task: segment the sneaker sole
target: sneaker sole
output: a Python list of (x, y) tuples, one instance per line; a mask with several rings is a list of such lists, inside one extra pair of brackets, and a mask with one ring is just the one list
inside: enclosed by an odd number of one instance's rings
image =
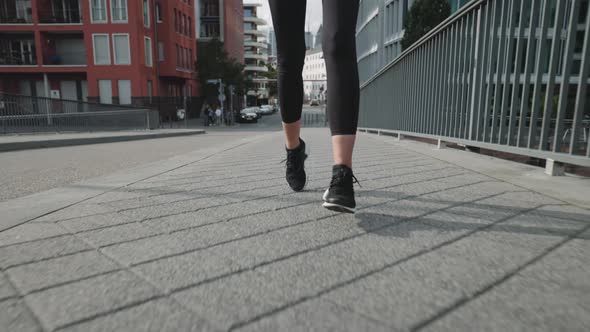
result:
[(354, 214), (356, 211), (356, 209), (337, 204), (332, 203), (324, 202), (322, 206), (327, 209), (333, 211), (339, 212), (346, 213)]

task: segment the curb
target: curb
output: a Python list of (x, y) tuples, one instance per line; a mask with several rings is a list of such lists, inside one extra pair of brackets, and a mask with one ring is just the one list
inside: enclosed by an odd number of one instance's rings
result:
[(206, 130), (192, 130), (192, 131), (158, 133), (149, 133), (134, 135), (121, 135), (98, 137), (76, 138), (69, 138), (45, 140), (18, 142), (0, 143), (0, 152), (18, 151), (23, 150), (49, 148), (70, 146), (85, 145), (120, 142), (140, 140), (176, 137), (185, 136), (205, 134)]

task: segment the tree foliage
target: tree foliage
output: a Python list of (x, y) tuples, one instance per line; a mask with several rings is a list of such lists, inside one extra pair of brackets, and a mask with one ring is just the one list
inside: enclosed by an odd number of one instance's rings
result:
[(208, 84), (207, 80), (217, 79), (221, 78), (226, 88), (226, 95), (229, 85), (234, 85), (236, 94), (243, 95), (248, 87), (251, 83), (244, 73), (244, 65), (232, 58), (230, 58), (221, 41), (214, 39), (214, 40), (203, 42), (198, 42), (197, 49), (197, 62), (196, 62), (201, 90), (201, 95), (210, 98), (217, 98), (217, 86), (213, 84)]
[(402, 42), (402, 49), (405, 50), (448, 17), (451, 13), (451, 8), (448, 0), (416, 0), (410, 8), (404, 20), (404, 25), (405, 33)]

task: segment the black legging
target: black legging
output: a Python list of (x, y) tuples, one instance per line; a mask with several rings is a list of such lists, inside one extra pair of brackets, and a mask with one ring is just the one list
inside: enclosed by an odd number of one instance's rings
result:
[[(327, 94), (329, 123), (332, 135), (352, 135), (356, 133), (358, 121), (359, 103), (359, 83), (356, 52), (355, 31), (359, 6), (359, 0), (323, 0), (323, 28), (322, 43), (327, 72)], [(303, 101), (303, 88), (302, 73), (306, 49), (304, 32), (306, 5), (306, 0), (269, 0), (277, 43), (278, 71), (278, 87), (282, 119), (286, 123), (292, 123), (298, 121), (301, 117)]]

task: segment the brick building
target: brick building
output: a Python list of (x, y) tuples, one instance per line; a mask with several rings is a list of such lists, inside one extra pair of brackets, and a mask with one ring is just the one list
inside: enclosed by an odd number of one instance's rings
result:
[(195, 17), (194, 0), (2, 0), (0, 4), (0, 91), (17, 94), (81, 100), (99, 101), (103, 103), (144, 104), (155, 96), (196, 96), (198, 91), (195, 70), (196, 48), (194, 28)]
[(213, 39), (218, 39), (222, 42), (229, 56), (235, 59), (240, 63), (244, 63), (244, 50), (243, 46), (244, 34), (244, 28), (243, 24), (244, 20), (243, 8), (243, 4), (242, 0), (198, 0), (200, 5), (195, 7), (197, 20), (196, 28), (198, 41), (203, 42)]

